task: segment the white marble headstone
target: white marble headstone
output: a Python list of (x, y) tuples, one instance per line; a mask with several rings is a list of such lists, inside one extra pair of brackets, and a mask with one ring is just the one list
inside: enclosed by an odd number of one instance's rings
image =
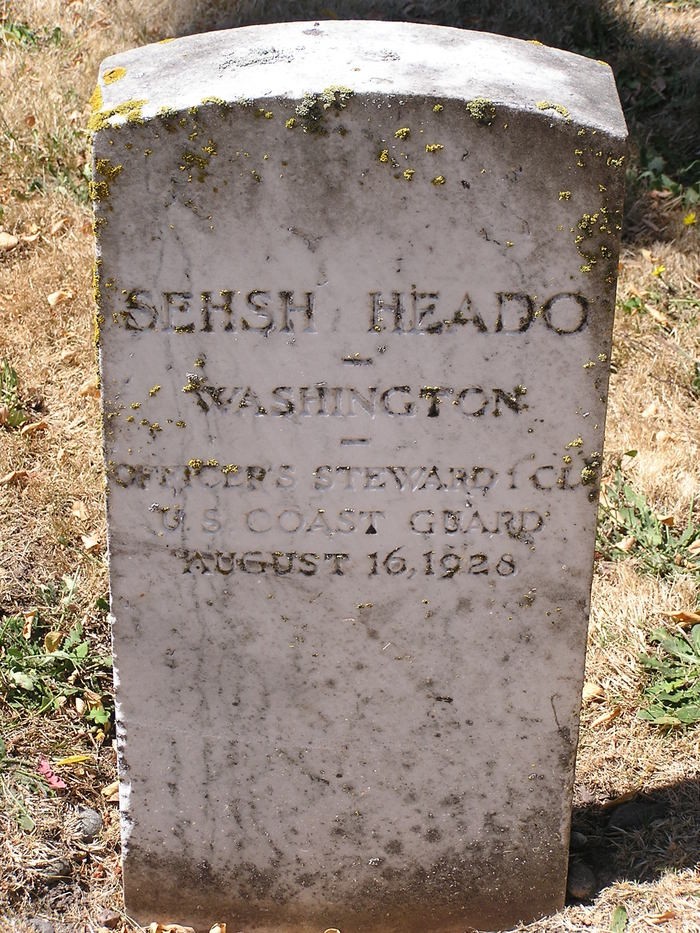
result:
[(556, 909), (563, 903), (619, 236), (625, 128), (609, 67), (543, 46), (480, 33), (408, 24), (324, 22), (247, 28), (167, 42), (119, 54), (103, 63), (93, 115), (100, 327), (127, 909), (138, 918), (197, 925), (225, 919), (233, 931), (451, 932), (509, 926)]

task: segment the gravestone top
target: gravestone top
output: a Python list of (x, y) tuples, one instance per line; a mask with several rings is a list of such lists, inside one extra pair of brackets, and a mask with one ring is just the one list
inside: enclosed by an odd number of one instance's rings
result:
[(467, 927), (511, 926), (562, 906), (565, 887), (571, 797), (591, 579), (624, 175), (624, 124), (608, 67), (536, 44), (439, 27), (333, 22), (247, 28), (168, 42), (114, 56), (103, 64), (93, 117), (100, 332), (126, 903), (132, 916), (201, 926), (223, 919), (248, 933), (288, 933), (336, 927), (346, 933), (457, 933)]
[(537, 43), (479, 32), (427, 25), (362, 21), (343, 22), (327, 21), (247, 27), (171, 40), (113, 55), (102, 63), (100, 86), (104, 111), (115, 110), (110, 123), (127, 119), (130, 102), (140, 101), (139, 115), (149, 119), (164, 109), (182, 110), (200, 106), (207, 96), (231, 102), (279, 97), (299, 98), (328, 86), (344, 86), (356, 94), (415, 95), (484, 99), (523, 110), (539, 111), (551, 119), (566, 119), (624, 138), (626, 130), (611, 70), (607, 64)]

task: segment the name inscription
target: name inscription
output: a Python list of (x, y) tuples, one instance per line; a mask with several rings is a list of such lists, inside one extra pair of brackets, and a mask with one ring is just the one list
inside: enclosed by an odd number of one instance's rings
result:
[[(559, 292), (544, 298), (524, 292), (500, 291), (493, 293), (488, 300), (477, 303), (467, 291), (456, 298), (445, 298), (439, 290), (420, 290), (415, 286), (408, 290), (371, 291), (357, 302), (367, 332), (433, 336), (450, 333), (510, 335), (524, 333), (539, 322), (543, 329), (560, 336), (576, 334), (588, 326), (589, 300), (579, 292)], [(286, 289), (276, 291), (268, 288), (204, 290), (196, 291), (175, 290), (162, 292), (156, 297), (147, 288), (122, 289), (124, 306), (114, 312), (113, 321), (124, 329), (137, 332), (166, 331), (182, 334), (209, 333), (313, 335), (329, 325), (331, 309), (324, 307), (313, 290), (300, 293)]]

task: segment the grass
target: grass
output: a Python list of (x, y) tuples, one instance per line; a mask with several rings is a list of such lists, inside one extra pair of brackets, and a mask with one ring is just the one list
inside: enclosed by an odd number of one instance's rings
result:
[[(281, 4), (239, 0), (238, 5), (208, 2), (139, 4), (122, 0), (106, 5), (51, 0), (0, 0), (0, 146), (0, 457), (0, 648), (3, 652), (0, 697), (0, 928), (25, 933), (32, 917), (50, 917), (61, 930), (97, 929), (101, 911), (111, 910), (118, 931), (139, 929), (124, 915), (119, 886), (119, 844), (109, 688), (103, 485), (91, 284), (93, 237), (88, 205), (87, 107), (99, 60), (110, 52), (196, 27), (278, 17)], [(608, 60), (613, 64), (633, 137), (614, 344), (601, 513), (575, 794), (574, 827), (586, 840), (580, 855), (597, 876), (593, 896), (527, 928), (530, 933), (659, 929), (672, 933), (700, 930), (700, 787), (697, 776), (700, 740), (692, 720), (697, 688), (698, 544), (700, 471), (700, 262), (694, 94), (698, 84), (697, 3), (587, 2), (580, 4), (441, 0), (434, 7), (443, 21), (539, 40)], [(105, 826), (97, 840), (84, 845), (70, 827), (78, 804), (99, 810)], [(291, 15), (309, 14), (311, 5), (300, 1), (283, 5)], [(348, 15), (350, 2), (325, 4), (331, 14)], [(426, 4), (415, 3), (409, 15), (425, 19)], [(619, 827), (631, 805), (641, 817)], [(388, 17), (407, 6), (383, 7)]]

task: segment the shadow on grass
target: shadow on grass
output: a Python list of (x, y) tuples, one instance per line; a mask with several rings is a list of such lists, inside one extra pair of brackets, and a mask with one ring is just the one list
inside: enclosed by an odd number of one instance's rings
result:
[(576, 805), (573, 810), (571, 855), (592, 869), (596, 879), (594, 895), (615, 881), (648, 882), (657, 880), (666, 872), (694, 868), (700, 864), (700, 778), (682, 780), (638, 795), (615, 806), (605, 805), (594, 802)]

